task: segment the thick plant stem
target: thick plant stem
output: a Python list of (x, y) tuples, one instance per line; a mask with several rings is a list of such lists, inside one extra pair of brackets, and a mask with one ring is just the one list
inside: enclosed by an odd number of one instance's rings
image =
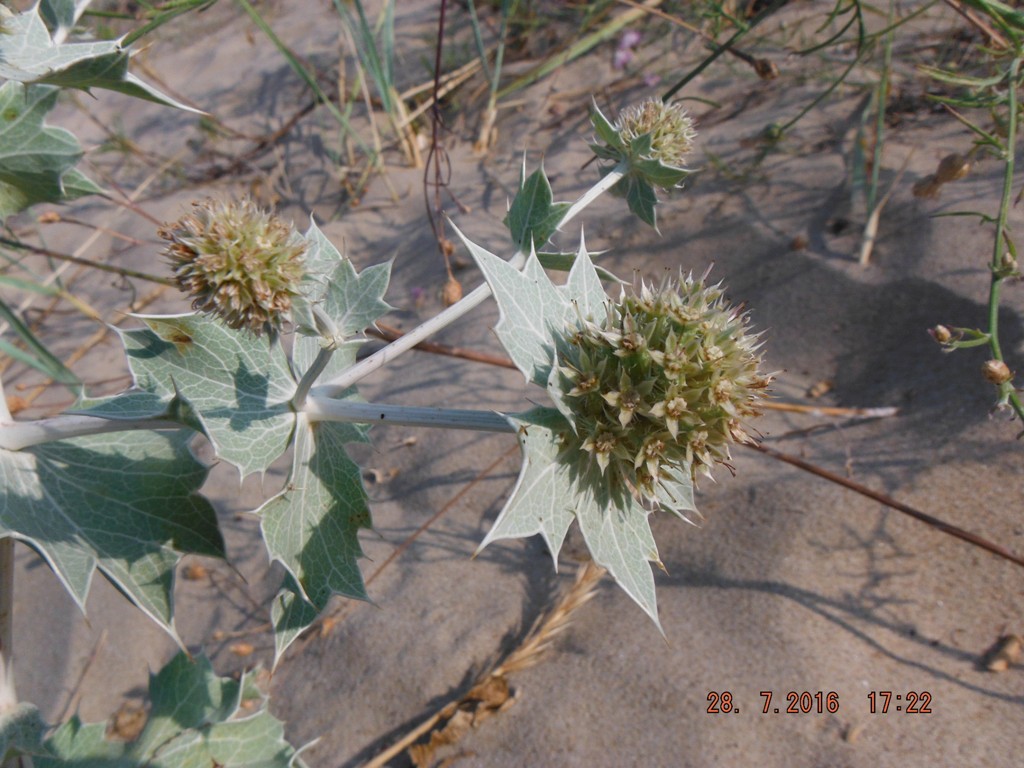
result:
[[(13, 658), (13, 618), (14, 596), (14, 539), (4, 536), (0, 541), (0, 666), (0, 711), (7, 713), (14, 709), (18, 701), (13, 676), (14, 669)], [(31, 757), (15, 755), (4, 761), (0, 755), (0, 768), (32, 768)]]
[[(14, 540), (10, 537), (2, 537), (0, 541), (0, 661), (4, 666), (6, 672), (11, 672), (11, 660), (13, 649), (13, 614), (14, 592)], [(13, 686), (8, 676), (8, 685)]]
[(135, 430), (168, 429), (183, 429), (183, 424), (168, 420), (147, 419), (129, 420), (109, 419), (80, 415), (63, 415), (34, 421), (0, 423), (0, 450), (18, 451), (31, 446), (63, 439), (88, 435)]
[[(484, 282), (461, 300), (364, 360), (348, 369), (328, 383), (314, 388), (313, 393), (322, 396), (336, 396), (415, 346), (459, 319), (487, 299), (491, 294), (490, 286)], [(582, 196), (565, 212), (557, 227), (564, 226), (603, 193), (615, 185), (625, 174), (628, 166), (621, 162)], [(526, 263), (526, 257), (520, 250), (508, 262), (518, 270)]]
[(293, 407), (297, 410), (301, 410), (313, 385), (326, 368), (337, 348), (337, 329), (331, 318), (325, 313), (321, 307), (314, 305), (312, 309), (314, 320), (321, 337), (321, 346), (314, 360), (299, 382), (292, 400)]
[(306, 401), (303, 411), (310, 421), (323, 421), (372, 424), (389, 424), (422, 427), (457, 429), (506, 433), (513, 433), (517, 429), (500, 413), (488, 411), (401, 406), (388, 404), (380, 404), (349, 400), (341, 400), (310, 396)]

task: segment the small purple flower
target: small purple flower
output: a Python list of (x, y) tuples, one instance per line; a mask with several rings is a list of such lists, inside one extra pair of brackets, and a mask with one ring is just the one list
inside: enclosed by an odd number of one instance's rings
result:
[(622, 70), (631, 62), (634, 56), (634, 48), (640, 43), (642, 36), (640, 32), (636, 30), (626, 30), (620, 38), (613, 59), (613, 68), (617, 70)]

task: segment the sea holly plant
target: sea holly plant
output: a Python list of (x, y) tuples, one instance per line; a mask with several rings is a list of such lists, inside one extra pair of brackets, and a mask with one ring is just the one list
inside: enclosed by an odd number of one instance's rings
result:
[(81, 90), (106, 89), (188, 111), (195, 110), (163, 94), (128, 71), (130, 52), (118, 41), (67, 41), (89, 0), (41, 0), (19, 15), (0, 4), (0, 79), (5, 81), (0, 88), (0, 222), (10, 215), (39, 202), (62, 202), (101, 192), (100, 188), (74, 167), (83, 153), (77, 139), (69, 131), (45, 124), (45, 117), (54, 108), (60, 88)]
[[(626, 181), (628, 188), (677, 186), (693, 136), (692, 123), (677, 107), (649, 101), (614, 127), (595, 109), (593, 120), (604, 158), (616, 163), (574, 204), (556, 203), (542, 168), (524, 178), (507, 218), (513, 255), (503, 260), (459, 233), (487, 281), (450, 308), (358, 363), (362, 332), (386, 313), (390, 263), (357, 271), (313, 222), (303, 234), (247, 202), (205, 200), (159, 231), (175, 282), (192, 298), (194, 313), (137, 317), (139, 328), (120, 332), (133, 382), (131, 389), (107, 398), (82, 397), (70, 413), (34, 422), (15, 422), (0, 404), (0, 534), (24, 542), (40, 553), (81, 607), (97, 569), (182, 646), (174, 627), (173, 590), (175, 564), (187, 552), (222, 558), (225, 551), (212, 506), (199, 493), (208, 469), (191, 451), (198, 439), (243, 475), (260, 474), (289, 452), (292, 467), (282, 490), (256, 509), (269, 558), (284, 567), (280, 588), (269, 610), (275, 638), (275, 664), (335, 595), (366, 600), (359, 533), (373, 525), (360, 471), (346, 447), (369, 439), (368, 424), (382, 423), (514, 433), (522, 446), (523, 466), (513, 493), (483, 543), (540, 533), (555, 559), (574, 519), (593, 557), (658, 625), (652, 562), (661, 565), (648, 517), (661, 508), (685, 519), (694, 514), (693, 481), (729, 459), (729, 444), (751, 440), (745, 428), (768, 384), (746, 315), (726, 305), (721, 287), (689, 276), (626, 290), (615, 280), (609, 295), (585, 245), (547, 262), (569, 268), (562, 284), (551, 281), (537, 252), (600, 194)], [(207, 662), (177, 659), (153, 678), (151, 723), (131, 745), (110, 745), (97, 727), (71, 722), (35, 741), (0, 724), (8, 744), (37, 743), (33, 751), (47, 767), (94, 759), (109, 764), (292, 764), (297, 755), (279, 739), (279, 725), (264, 712), (245, 718), (237, 707), (238, 691), (213, 677)], [(358, 396), (357, 383), (493, 294), (501, 312), (496, 334), (526, 379), (545, 390), (551, 403), (516, 414), (367, 403)], [(174, 695), (191, 714), (174, 720), (178, 734), (162, 716)], [(242, 735), (250, 726), (262, 734), (242, 751)], [(654, 196), (639, 196), (648, 206), (652, 225)]]

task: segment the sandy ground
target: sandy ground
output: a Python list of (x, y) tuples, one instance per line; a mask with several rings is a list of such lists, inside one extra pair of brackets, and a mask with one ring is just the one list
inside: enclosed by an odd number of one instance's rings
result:
[[(1022, 573), (1017, 567), (816, 477), (747, 450), (737, 450), (735, 478), (723, 469), (699, 489), (700, 527), (657, 516), (653, 525), (667, 573), (656, 577), (665, 638), (609, 579), (536, 665), (512, 676), (514, 703), (435, 755), (465, 766), (799, 766), (1018, 765), (1023, 746), (1021, 668), (997, 674), (979, 669), (978, 658), (1001, 634), (1021, 631)], [(783, 78), (765, 83), (735, 59), (714, 65), (687, 90), (701, 125), (701, 175), (660, 208), (661, 235), (630, 219), (618, 201), (603, 198), (582, 217), (590, 247), (610, 250), (601, 263), (623, 277), (713, 268), (766, 334), (766, 366), (781, 373), (774, 391), (781, 401), (802, 402), (815, 382), (834, 382), (818, 404), (852, 407), (896, 406), (896, 418), (854, 421), (771, 413), (758, 424), (767, 445), (836, 472), (1023, 553), (1020, 426), (987, 418), (993, 393), (978, 374), (983, 352), (941, 353), (925, 332), (935, 323), (982, 326), (992, 229), (933, 214), (971, 208), (995, 212), (1002, 167), (986, 158), (936, 200), (914, 199), (910, 188), (949, 153), (970, 149), (969, 132), (928, 105), (912, 65), (956, 47), (951, 33), (964, 25), (943, 7), (927, 14), (897, 50), (900, 111), (888, 129), (881, 182), (897, 185), (884, 213), (870, 266), (856, 263), (866, 213), (851, 193), (849, 165), (867, 87), (842, 88), (799, 123), (756, 167), (758, 132), (792, 117), (826, 87), (841, 60), (794, 57), (768, 42), (760, 53), (778, 62)], [(471, 558), (514, 483), (518, 461), (511, 437), (384, 428), (358, 457), (367, 469), (376, 533), (363, 536), (372, 605), (338, 601), (329, 624), (296, 643), (274, 676), (272, 706), (295, 744), (318, 740), (304, 755), (315, 768), (362, 765), (472, 685), (486, 666), (512, 650), (573, 581), (583, 544), (570, 538), (557, 575), (540, 539), (498, 544)], [(323, 108), (304, 116), (267, 151), (228, 168), (253, 142), (203, 134), (196, 117), (101, 94), (62, 108), (58, 118), (95, 148), (104, 138), (93, 118), (132, 139), (146, 155), (92, 151), (89, 167), (118, 181), (156, 219), (175, 219), (190, 199), (251, 191), (303, 226), (310, 212), (359, 267), (395, 258), (388, 322), (407, 328), (437, 312), (444, 271), (425, 220), (421, 176), (389, 152), (388, 186), (375, 177), (357, 208), (347, 205), (331, 155), (338, 131)], [(459, 227), (487, 247), (503, 249), (502, 217), (524, 153), (531, 168), (543, 158), (559, 199), (573, 199), (590, 185), (587, 111), (591, 93), (610, 111), (654, 92), (642, 82), (644, 73), (670, 80), (705, 55), (690, 35), (678, 30), (642, 47), (636, 70), (614, 72), (611, 44), (508, 100), (499, 117), (500, 142), (483, 160), (470, 152), (481, 101), (465, 88), (453, 97), (460, 110), (447, 135), (452, 192), (471, 212), (448, 209)], [(141, 700), (148, 673), (173, 655), (174, 645), (100, 578), (95, 582), (86, 622), (33, 552), (20, 548), (15, 619), (18, 691), (54, 721), (74, 711), (94, 721)], [(308, 103), (308, 95), (277, 53), (235, 6), (226, 3), (167, 29), (138, 60), (168, 87), (247, 135), (271, 133)], [(190, 649), (209, 652), (221, 674), (271, 660), (266, 604), (281, 575), (267, 563), (251, 509), (280, 486), (284, 469), (239, 484), (233, 468), (217, 466), (206, 489), (221, 513), (232, 565), (203, 561), (177, 587), (179, 629)], [(530, 393), (515, 372), (415, 352), (361, 387), (369, 400), (521, 411)], [(95, 199), (61, 210), (140, 239), (129, 245), (70, 225), (48, 226), (38, 236), (50, 247), (148, 271), (162, 270), (152, 223)], [(327, 72), (337, 59), (337, 23), (327, 3), (277, 2), (267, 12), (280, 37)], [(114, 323), (132, 300), (144, 299), (146, 313), (182, 310), (179, 296), (72, 268), (64, 276)], [(400, 87), (421, 82), (437, 3), (399, 3)], [(123, 387), (123, 359), (110, 333), (73, 367), (98, 393)], [(498, 353), (491, 303), (440, 336), (443, 342)], [(96, 329), (73, 313), (48, 315), (42, 333), (66, 360)], [(1009, 359), (1020, 353), (1022, 296), (1010, 285), (1002, 322)], [(838, 696), (834, 712), (786, 713), (790, 692)], [(67, 398), (48, 389), (27, 414), (44, 414)], [(927, 692), (931, 713), (906, 713), (907, 693)], [(7, 379), (8, 393), (24, 396), (36, 378), (27, 373)], [(893, 692), (889, 713), (869, 713), (872, 691)], [(709, 714), (709, 700), (729, 691), (737, 712)], [(481, 278), (468, 267), (457, 274), (468, 290)], [(428, 518), (440, 518), (388, 562)], [(852, 80), (862, 87), (878, 75), (867, 68)], [(575, 225), (559, 240), (570, 248), (579, 236)], [(781, 712), (762, 712), (765, 690)], [(784, 20), (812, 13), (800, 3)]]

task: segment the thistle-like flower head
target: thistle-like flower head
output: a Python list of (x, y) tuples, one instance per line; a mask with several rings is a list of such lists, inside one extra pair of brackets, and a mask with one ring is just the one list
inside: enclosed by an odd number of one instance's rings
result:
[(193, 309), (219, 316), (230, 328), (248, 330), (256, 334), (280, 327), (287, 318), (295, 296), (299, 295), (304, 271), (305, 241), (291, 226), (261, 210), (252, 201), (229, 202), (207, 200), (193, 204), (193, 210), (176, 222), (164, 225), (158, 234), (169, 243), (165, 252), (171, 263), (175, 279), (181, 290), (193, 297)]
[(591, 119), (599, 141), (589, 145), (599, 159), (616, 163), (604, 167), (605, 174), (617, 167), (624, 176), (611, 190), (616, 194), (626, 198), (631, 210), (647, 223), (655, 227), (656, 188), (671, 189), (678, 187), (693, 170), (686, 167), (686, 161), (693, 148), (697, 134), (693, 120), (679, 103), (667, 104), (657, 99), (649, 99), (622, 110), (619, 120), (612, 124), (594, 104)]
[(746, 314), (726, 304), (720, 287), (687, 277), (655, 287), (640, 282), (632, 293), (610, 299), (582, 241), (564, 285), (552, 284), (536, 256), (531, 254), (521, 271), (463, 237), (493, 290), (502, 313), (495, 331), (526, 380), (545, 388), (555, 407), (539, 407), (507, 418), (518, 434), (525, 460), (516, 487), (481, 547), (495, 540), (541, 533), (555, 557), (574, 519), (596, 563), (607, 568), (627, 593), (657, 622), (654, 581), (648, 562), (661, 563), (647, 518), (656, 507), (685, 518), (694, 508), (693, 477), (729, 460), (729, 444), (750, 440), (744, 420), (756, 414), (771, 377), (760, 372), (759, 338), (749, 332)]
[(765, 396), (770, 377), (760, 373), (759, 338), (749, 332), (746, 315), (726, 305), (720, 286), (689, 277), (666, 281), (658, 288), (641, 283), (636, 291), (609, 303), (601, 321), (580, 318), (570, 323), (555, 341), (559, 387), (551, 391), (562, 413), (566, 415), (576, 434), (563, 437), (563, 457), (568, 461), (573, 452), (584, 461), (594, 461), (608, 484), (643, 501), (656, 501), (663, 477), (678, 477), (680, 472), (709, 474), (714, 464), (729, 462), (729, 443), (750, 441), (743, 419), (757, 415), (758, 401)]
[(623, 110), (614, 126), (622, 143), (631, 146), (640, 137), (649, 136), (649, 149), (644, 153), (644, 157), (656, 160), (667, 167), (684, 168), (687, 157), (692, 150), (697, 135), (694, 122), (680, 103), (666, 104), (659, 99), (648, 99)]

